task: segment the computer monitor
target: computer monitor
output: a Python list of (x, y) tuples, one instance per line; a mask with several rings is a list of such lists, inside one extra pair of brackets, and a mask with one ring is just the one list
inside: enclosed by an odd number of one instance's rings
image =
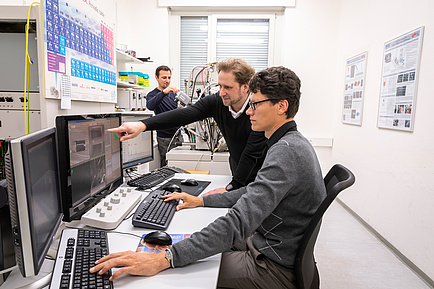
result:
[(61, 198), (59, 183), (56, 147), (55, 128), (48, 128), (10, 141), (9, 150), (6, 156), (6, 172), (13, 239), (15, 251), (15, 257), (21, 273), (25, 277), (37, 275), (41, 267), (62, 219)]
[(115, 133), (111, 133), (107, 131), (110, 128), (115, 128), (119, 126), (121, 119), (120, 114), (112, 113), (108, 114), (80, 115), (64, 115), (56, 117), (56, 126), (59, 162), (60, 182), (62, 197), (62, 202), (64, 217), (64, 221), (69, 222), (73, 220), (78, 220), (85, 213), (107, 195), (121, 185), (123, 181), (121, 147), (119, 139)]
[[(145, 131), (138, 136), (132, 139), (122, 142), (122, 149), (123, 161), (122, 168), (124, 169), (139, 165), (147, 162), (151, 162), (154, 158), (153, 151), (153, 136), (152, 131)], [(133, 113), (125, 113), (121, 113), (122, 117), (122, 123), (129, 122), (136, 122), (142, 120), (151, 116), (151, 114)]]

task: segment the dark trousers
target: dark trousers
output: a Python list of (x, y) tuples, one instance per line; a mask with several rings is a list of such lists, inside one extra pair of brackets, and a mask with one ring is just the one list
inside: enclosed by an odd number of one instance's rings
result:
[(280, 288), (291, 289), (296, 289), (295, 282), (295, 277), (293, 273), (279, 268), (256, 249), (252, 243), (251, 238), (249, 238), (244, 242), (237, 243), (231, 250), (232, 251), (223, 252), (220, 268), (217, 288), (269, 288), (276, 289)]
[(163, 167), (167, 165), (166, 155), (167, 151), (169, 151), (178, 145), (175, 144), (178, 142), (182, 142), (182, 138), (179, 134), (178, 136), (175, 136), (171, 144), (169, 150), (168, 148), (170, 141), (171, 143), (171, 138), (167, 138), (157, 137), (158, 147), (158, 148), (160, 155), (160, 163), (161, 167)]

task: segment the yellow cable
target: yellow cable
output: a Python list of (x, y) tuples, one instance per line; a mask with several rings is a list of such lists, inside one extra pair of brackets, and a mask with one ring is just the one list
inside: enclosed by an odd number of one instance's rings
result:
[(29, 22), (31, 9), (34, 4), (40, 4), (40, 2), (33, 2), (30, 6), (28, 10), (28, 12), (27, 23), (25, 27), (26, 41), (25, 62), (24, 83), (24, 128), (25, 134), (28, 134), (27, 122), (27, 114), (26, 110), (27, 100), (27, 78), (28, 66), (28, 62), (32, 64), (30, 58), (28, 51), (28, 38)]

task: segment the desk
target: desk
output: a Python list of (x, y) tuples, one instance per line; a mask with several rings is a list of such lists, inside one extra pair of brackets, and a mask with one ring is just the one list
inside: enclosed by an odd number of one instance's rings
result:
[[(184, 267), (166, 270), (152, 277), (146, 277), (125, 275), (115, 280), (114, 285), (115, 289), (134, 288), (212, 288), (216, 287), (220, 262), (221, 254), (217, 254)], [(187, 209), (176, 212), (172, 221), (166, 231), (172, 234), (180, 233), (189, 234), (198, 231), (210, 223), (217, 218), (225, 214), (228, 209), (208, 208), (196, 208), (192, 209)], [(139, 242), (139, 238), (133, 236), (114, 233), (110, 232), (119, 232), (132, 233), (139, 235), (153, 231), (148, 229), (132, 227), (131, 219), (127, 219), (120, 224), (115, 230), (109, 231), (108, 235), (110, 252), (112, 253), (129, 250), (135, 250)], [(1, 289), (30, 288), (49, 288), (43, 280), (37, 281), (42, 278), (46, 277), (49, 282), (49, 274), (53, 267), (54, 261), (46, 260), (38, 276), (27, 278), (22, 278), (18, 269), (13, 270), (10, 275), (0, 288)], [(180, 174), (175, 174), (174, 178), (194, 178), (198, 180), (211, 181), (210, 185), (206, 188), (205, 192), (217, 188), (225, 186), (230, 180), (231, 176)], [(78, 221), (76, 227), (83, 227)], [(143, 193), (145, 197), (150, 190)]]

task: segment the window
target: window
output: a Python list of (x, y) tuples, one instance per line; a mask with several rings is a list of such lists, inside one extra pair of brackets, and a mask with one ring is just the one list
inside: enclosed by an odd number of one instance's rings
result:
[[(173, 79), (173, 84), (178, 86), (181, 90), (185, 90), (185, 85), (190, 76), (191, 72), (194, 67), (201, 66), (214, 62), (218, 62), (231, 57), (237, 57), (246, 61), (258, 71), (272, 65), (276, 62), (280, 63), (280, 59), (274, 54), (274, 29), (276, 14), (260, 15), (254, 15), (242, 14), (238, 15), (230, 14), (208, 14), (199, 12), (194, 15), (183, 15), (184, 12), (172, 13), (171, 22), (171, 60), (171, 65), (173, 65), (174, 69), (179, 68), (179, 84), (177, 79)], [(216, 75), (214, 80), (217, 81)]]

